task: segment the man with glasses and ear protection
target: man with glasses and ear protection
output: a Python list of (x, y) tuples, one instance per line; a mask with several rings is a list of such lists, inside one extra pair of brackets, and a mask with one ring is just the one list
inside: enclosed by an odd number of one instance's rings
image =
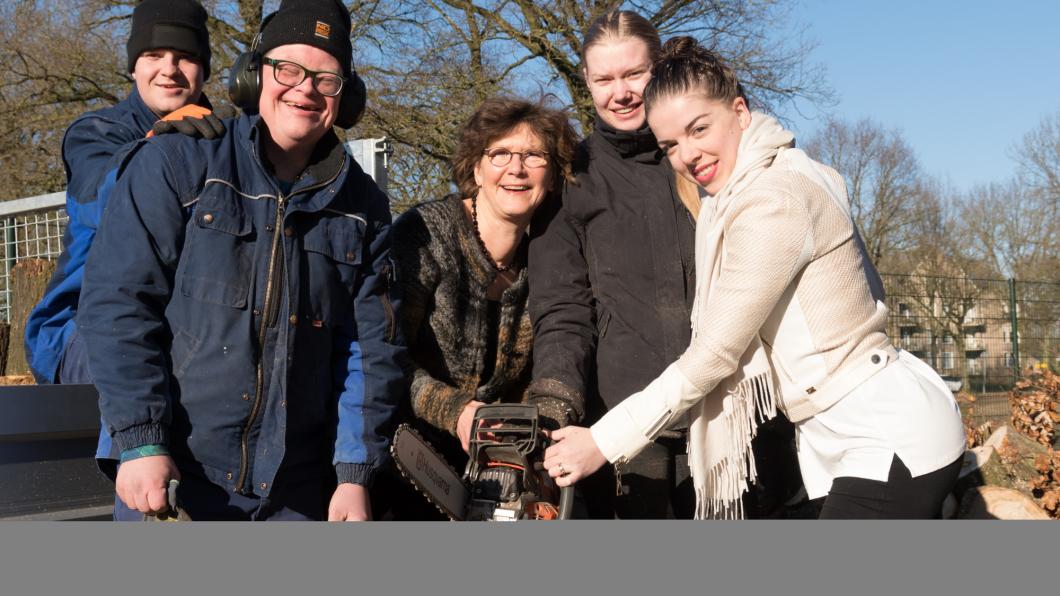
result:
[(366, 489), (386, 456), (394, 412), (407, 390), (401, 366), (405, 351), (396, 327), (393, 271), (389, 254), (390, 215), (387, 197), (346, 153), (331, 126), (353, 126), (364, 107), (364, 87), (351, 67), (350, 14), (339, 0), (286, 0), (265, 21), (251, 51), (238, 57), (229, 80), (231, 97), (246, 113), (226, 123), (227, 134), (215, 141), (168, 134), (142, 143), (122, 164), (103, 227), (88, 263), (80, 319), (108, 428), (122, 455), (116, 485), (115, 519), (137, 519), (167, 510), (169, 480), (180, 479), (176, 500), (194, 520), (361, 520), (372, 516)]

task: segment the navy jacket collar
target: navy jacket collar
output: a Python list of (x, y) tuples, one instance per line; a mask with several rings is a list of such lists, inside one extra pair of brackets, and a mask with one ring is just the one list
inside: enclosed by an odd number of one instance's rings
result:
[(139, 93), (137, 87), (133, 85), (132, 90), (126, 100), (130, 108), (134, 122), (145, 133), (151, 129), (154, 124), (159, 118), (145, 103)]
[[(343, 185), (353, 165), (344, 147), (333, 131), (328, 131), (317, 144), (306, 168), (294, 183), (289, 194), (292, 198), (292, 202), (300, 205), (302, 209), (313, 211), (323, 208), (334, 198), (337, 189)], [(278, 189), (275, 176), (265, 156), (264, 135), (269, 133), (259, 114), (251, 115), (244, 114), (234, 121), (237, 134), (247, 150), (253, 155), (264, 173), (273, 181), (273, 185)], [(330, 192), (319, 192), (327, 188)], [(302, 192), (308, 189), (314, 189), (309, 192)]]
[[(134, 120), (138, 126), (142, 128), (144, 134), (153, 127), (154, 123), (158, 121), (160, 117), (156, 114), (148, 107), (139, 93), (135, 83), (126, 99), (132, 113)], [(213, 111), (213, 107), (205, 93), (202, 93), (197, 104)]]

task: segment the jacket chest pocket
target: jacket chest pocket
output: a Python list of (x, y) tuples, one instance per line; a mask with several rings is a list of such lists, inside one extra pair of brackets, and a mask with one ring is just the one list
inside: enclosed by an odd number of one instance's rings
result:
[(331, 324), (342, 318), (351, 307), (362, 260), (363, 230), (358, 220), (342, 216), (320, 218), (305, 231), (303, 238), (304, 264), (304, 287), (307, 293), (302, 304), (308, 304), (313, 321)]
[(254, 229), (251, 220), (237, 200), (226, 200), (221, 197), (204, 197), (200, 200), (192, 214), (186, 233), (179, 276), (181, 293), (190, 298), (214, 304), (239, 308), (246, 307), (253, 271)]

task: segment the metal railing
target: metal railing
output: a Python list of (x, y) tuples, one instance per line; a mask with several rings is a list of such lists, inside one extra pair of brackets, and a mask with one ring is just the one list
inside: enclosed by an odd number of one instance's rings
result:
[(65, 192), (50, 194), (4, 202), (0, 202), (0, 226), (2, 230), (3, 248), (0, 254), (0, 321), (8, 322), (10, 318), (11, 290), (10, 278), (11, 270), (19, 260), (29, 258), (55, 259), (62, 253), (63, 237), (68, 219), (65, 209)]

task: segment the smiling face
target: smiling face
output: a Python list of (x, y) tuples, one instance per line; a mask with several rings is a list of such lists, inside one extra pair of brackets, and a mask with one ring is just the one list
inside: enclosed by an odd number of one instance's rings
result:
[(700, 93), (663, 96), (657, 100), (648, 116), (648, 122), (662, 150), (666, 153), (675, 172), (705, 189), (708, 194), (715, 195), (722, 189), (732, 173), (736, 162), (741, 136), (751, 123), (751, 115), (743, 98), (738, 97), (731, 101), (711, 99)]
[(592, 96), (595, 109), (603, 121), (618, 130), (631, 131), (639, 129), (646, 122), (642, 96), (644, 88), (650, 78), (651, 59), (647, 44), (638, 38), (623, 38), (595, 44), (586, 51), (584, 76)]
[[(326, 97), (313, 88), (312, 78), (308, 77), (295, 87), (288, 87), (276, 81), (273, 71), (274, 66), (263, 65), (261, 95), (259, 101), (259, 111), (268, 128), (271, 137), (278, 147), (284, 150), (312, 147), (330, 130), (336, 119), (339, 106), (339, 97)], [(341, 76), (342, 70), (337, 59), (322, 49), (302, 44), (289, 44), (277, 47), (268, 52), (268, 58), (293, 62), (311, 70), (332, 72)]]
[(136, 60), (132, 74), (138, 92), (141, 98), (151, 111), (161, 117), (184, 106), (198, 101), (201, 95), (204, 81), (204, 71), (200, 62), (189, 54), (180, 51), (168, 49), (151, 49), (141, 53)]
[[(546, 195), (551, 165), (529, 169), (524, 163), (524, 155), (513, 155), (509, 162), (502, 166), (494, 166), (487, 155), (483, 155), (475, 167), (474, 173), (479, 189), (477, 196), (480, 211), (488, 210), (492, 215), (500, 219), (525, 224)], [(521, 153), (529, 151), (546, 152), (545, 144), (523, 123), (503, 137), (489, 143), (485, 149), (490, 150), (502, 148), (514, 153)]]

